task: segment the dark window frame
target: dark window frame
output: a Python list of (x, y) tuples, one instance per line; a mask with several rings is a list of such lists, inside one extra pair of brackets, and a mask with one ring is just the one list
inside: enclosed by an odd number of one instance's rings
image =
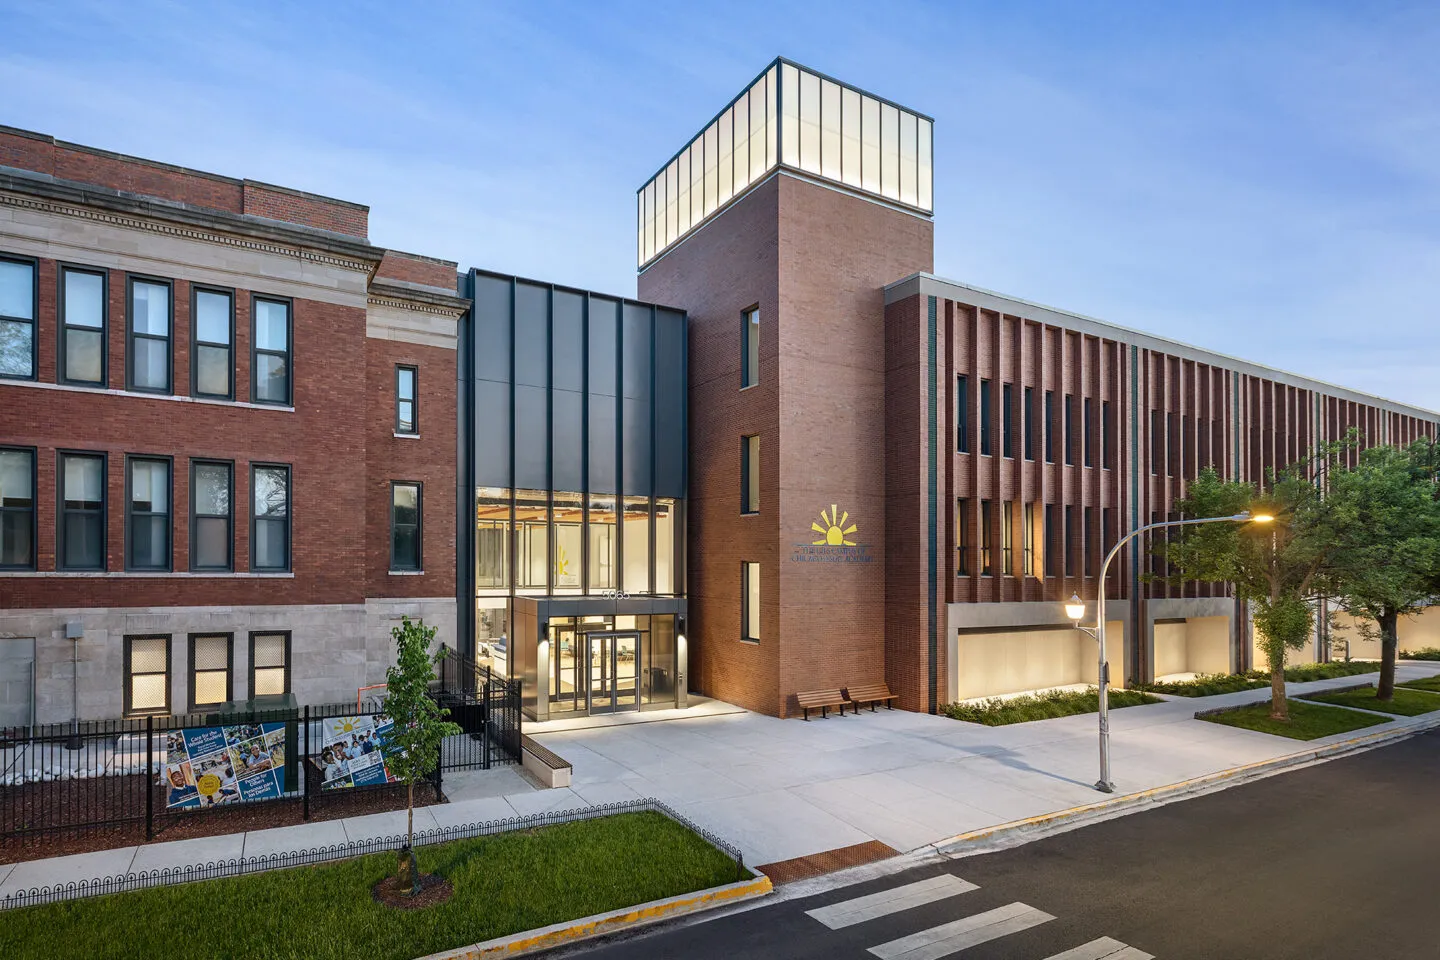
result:
[[(175, 511), (174, 494), (175, 484), (173, 455), (126, 454), (124, 472), (124, 570), (135, 572), (172, 572), (174, 567), (174, 527)], [(162, 567), (136, 566), (132, 561), (132, 543), (133, 531), (132, 464), (136, 462), (157, 462), (166, 464), (168, 481), (167, 500), (166, 549), (166, 563)], [(158, 515), (153, 513), (145, 513), (146, 517)]]
[(1064, 436), (1063, 440), (1065, 465), (1070, 466), (1075, 465), (1075, 432), (1074, 428), (1075, 410), (1075, 395), (1066, 393), (1064, 397)]
[(1054, 390), (1045, 390), (1044, 395), (1044, 438), (1043, 442), (1045, 463), (1051, 464), (1055, 463), (1054, 452), (1055, 421), (1054, 412)]
[(31, 494), (31, 504), (27, 511), (23, 508), (11, 507), (0, 507), (0, 514), (11, 512), (19, 513), (28, 512), (30, 516), (30, 551), (29, 562), (25, 564), (0, 564), (0, 570), (23, 571), (37, 571), (38, 553), (38, 453), (37, 447), (6, 444), (0, 446), (0, 451), (26, 453), (30, 456), (31, 476), (30, 484)]
[[(262, 629), (250, 631), (248, 635), (247, 684), (247, 697), (255, 698), (255, 640), (257, 636), (284, 636), (284, 689), (281, 694), (289, 694), (292, 689), (292, 632), (288, 630), (277, 630)], [(261, 669), (276, 669), (271, 666)]]
[[(234, 700), (234, 632), (199, 632), (187, 634), (187, 690), (188, 712), (197, 713)], [(213, 703), (199, 704), (196, 700), (196, 668), (195, 651), (197, 639), (220, 637), (225, 638), (227, 647), (226, 680), (225, 699)]]
[(29, 322), (31, 330), (31, 351), (30, 364), (31, 370), (28, 376), (12, 374), (0, 374), (0, 380), (25, 381), (37, 381), (39, 376), (39, 328), (40, 320), (39, 299), (40, 275), (38, 258), (5, 253), (0, 255), (0, 261), (23, 264), (31, 267), (32, 285), (31, 309), (32, 314), (29, 319), (7, 316), (2, 319), (17, 322)]
[[(294, 360), (295, 347), (294, 340), (294, 298), (258, 293), (251, 293), (251, 340), (250, 401), (256, 404), (278, 407), (293, 407), (295, 383)], [(286, 396), (283, 401), (260, 399), (258, 395), (259, 377), (258, 357), (262, 355), (275, 356), (281, 352), (269, 349), (261, 349), (258, 345), (258, 303), (263, 302), (282, 304), (286, 307), (286, 349), (284, 353), (286, 369)]]
[[(126, 290), (125, 387), (127, 391), (162, 395), (174, 395), (175, 333), (174, 316), (175, 312), (174, 293), (174, 280), (137, 273), (126, 273)], [(134, 287), (137, 282), (166, 287), (168, 291), (167, 300), (167, 337), (161, 338), (151, 334), (136, 334), (134, 330)], [(164, 339), (167, 353), (166, 372), (166, 386), (162, 388), (136, 386), (134, 377), (135, 343), (137, 338), (152, 340)]]
[(1102, 448), (1101, 463), (1102, 469), (1110, 470), (1115, 468), (1116, 440), (1114, 414), (1114, 408), (1111, 400), (1102, 400), (1101, 407), (1101, 440)]
[(980, 505), (980, 577), (993, 577), (993, 537), (994, 533), (993, 506), (993, 500), (981, 500)]
[(1083, 576), (1087, 578), (1094, 578), (1095, 556), (1096, 552), (1093, 548), (1093, 542), (1095, 534), (1095, 508), (1091, 506), (1083, 507), (1082, 518), (1083, 532), (1082, 536), (1083, 564)]
[(969, 453), (968, 411), (969, 407), (968, 384), (968, 375), (958, 374), (956, 380), (956, 448), (958, 453)]
[(1075, 521), (1075, 505), (1068, 504), (1063, 507), (1063, 529), (1062, 534), (1064, 542), (1064, 577), (1074, 578), (1076, 569), (1075, 554), (1079, 544)]
[(969, 575), (968, 553), (969, 549), (969, 498), (957, 498), (955, 506), (956, 541), (956, 577), (965, 577)]
[[(56, 570), (61, 571), (78, 571), (103, 572), (109, 569), (108, 544), (108, 508), (109, 456), (107, 452), (61, 448), (56, 450)], [(66, 507), (64, 462), (71, 457), (99, 460), (101, 465), (101, 505), (98, 511), (100, 523), (100, 562), (98, 566), (77, 565), (70, 562), (66, 549), (66, 517), (73, 513), (89, 515), (95, 511), (79, 509), (73, 510)]]
[(1034, 390), (1033, 386), (1024, 386), (1022, 396), (1023, 435), (1022, 440), (1024, 461), (1035, 461), (1034, 450), (1034, 429), (1035, 425)]
[(750, 602), (750, 578), (752, 570), (758, 579), (760, 572), (760, 563), (756, 561), (741, 561), (741, 609), (739, 639), (744, 643), (758, 644), (762, 642), (762, 636), (750, 636), (749, 631), (751, 617)]
[[(740, 512), (742, 516), (752, 516), (760, 513), (759, 492), (757, 489), (754, 503), (750, 500), (751, 477), (752, 469), (757, 475), (760, 471), (760, 434), (749, 434), (741, 436), (741, 469)], [(751, 440), (754, 440), (754, 464), (751, 463)]]
[[(168, 716), (171, 712), (173, 660), (173, 637), (169, 634), (142, 634), (124, 635), (123, 640), (122, 695), (122, 716), (126, 718), (149, 716)], [(133, 706), (132, 643), (137, 640), (151, 640), (154, 639), (164, 640), (166, 652), (164, 678), (165, 703), (162, 707), (137, 711)], [(144, 676), (152, 676), (157, 674), (147, 672)]]
[(1015, 576), (1014, 553), (1014, 501), (1008, 500), (1001, 501), (1000, 518), (1001, 550), (1001, 558), (1002, 576), (1011, 577)]
[(980, 385), (980, 452), (982, 456), (992, 456), (991, 431), (990, 426), (992, 398), (991, 380), (981, 378)]
[(1002, 435), (1002, 458), (1013, 458), (1014, 454), (1013, 435), (1014, 418), (1013, 383), (1002, 383), (1001, 401)]
[[(236, 309), (237, 293), (236, 289), (217, 286), (192, 284), (190, 299), (190, 339), (191, 396), (209, 399), (234, 401), (236, 397)], [(226, 296), (229, 300), (229, 333), (228, 390), (226, 394), (202, 393), (199, 388), (199, 370), (198, 355), (200, 346), (219, 346), (212, 341), (199, 340), (198, 317), (198, 296), (201, 292)]]
[[(418, 417), (418, 377), (419, 369), (417, 364), (395, 364), (395, 433), (406, 436), (418, 436), (420, 432)], [(411, 397), (405, 398), (401, 392), (401, 381), (402, 373), (407, 371), (411, 374), (413, 392)], [(411, 412), (409, 429), (404, 428), (401, 413), (401, 404), (409, 402)]]
[(1043, 573), (1045, 578), (1054, 578), (1059, 576), (1061, 556), (1061, 551), (1056, 541), (1059, 523), (1057, 517), (1057, 505), (1053, 503), (1045, 503), (1043, 511)]
[(1094, 467), (1094, 402), (1092, 397), (1084, 397), (1082, 407), (1082, 460), (1085, 467)]
[[(293, 472), (292, 465), (287, 463), (257, 461), (250, 464), (250, 482), (248, 494), (249, 511), (250, 554), (249, 559), (251, 572), (266, 573), (293, 573), (293, 521), (294, 505)], [(285, 472), (286, 510), (284, 519), (285, 527), (285, 563), (282, 567), (257, 566), (256, 549), (257, 540), (256, 533), (257, 522), (261, 519), (273, 519), (258, 517), (255, 506), (256, 472), (263, 469), (270, 470), (279, 469)]]
[[(110, 271), (106, 268), (61, 261), (57, 266), (57, 321), (58, 339), (56, 355), (57, 382), (68, 385), (103, 389), (109, 386)], [(101, 277), (101, 324), (98, 330), (100, 337), (100, 379), (96, 381), (78, 379), (68, 376), (67, 364), (69, 332), (72, 326), (66, 322), (67, 306), (65, 279), (68, 272), (95, 275)], [(76, 326), (78, 330), (95, 331), (92, 327)]]
[(1034, 551), (1035, 537), (1035, 502), (1024, 502), (1021, 509), (1022, 539), (1022, 555), (1021, 574), (1025, 577), (1035, 577)]
[[(234, 567), (235, 466), (233, 461), (205, 458), (191, 458), (189, 475), (190, 498), (188, 518), (189, 524), (189, 570), (196, 572), (232, 572)], [(201, 517), (212, 519), (218, 515), (211, 514), (200, 515), (197, 510), (197, 496), (196, 470), (197, 466), (224, 466), (229, 474), (229, 513), (225, 518), (227, 522), (227, 560), (223, 566), (203, 565), (196, 564), (198, 521)]]
[[(423, 543), (423, 481), (395, 481), (390, 482), (390, 532), (389, 571), (394, 572), (424, 572)], [(399, 526), (396, 519), (395, 496), (397, 488), (411, 485), (416, 488), (416, 521), (414, 525), (415, 533), (415, 566), (403, 566), (397, 564), (396, 549), (396, 531)]]
[(759, 348), (760, 318), (755, 322), (755, 369), (750, 369), (750, 343), (751, 329), (750, 316), (759, 314), (759, 304), (755, 303), (743, 309), (740, 314), (741, 322), (741, 390), (759, 385), (759, 367), (760, 363)]

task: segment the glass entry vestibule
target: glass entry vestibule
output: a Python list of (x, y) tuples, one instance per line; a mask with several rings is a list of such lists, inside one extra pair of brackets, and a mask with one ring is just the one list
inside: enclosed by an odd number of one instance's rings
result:
[(552, 715), (569, 712), (604, 713), (638, 709), (640, 704), (638, 667), (641, 641), (639, 632), (585, 631), (574, 626), (551, 626), (551, 649), (552, 671), (550, 711)]

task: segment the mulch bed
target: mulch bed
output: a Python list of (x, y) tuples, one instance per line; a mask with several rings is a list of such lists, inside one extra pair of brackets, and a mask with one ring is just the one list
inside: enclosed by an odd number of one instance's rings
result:
[[(146, 779), (143, 774), (127, 776), (59, 781), (0, 788), (0, 863), (15, 862), (157, 842), (227, 834), (306, 823), (300, 798), (234, 804), (207, 810), (166, 812), (166, 788), (154, 786), (154, 841), (146, 841), (144, 819)], [(313, 777), (309, 822), (324, 821), (406, 808), (406, 788), (402, 785), (322, 791)], [(428, 783), (415, 789), (415, 804), (418, 808), (439, 802)], [(70, 820), (102, 825), (88, 828), (58, 827)], [(37, 832), (11, 836), (20, 830)]]
[(401, 889), (397, 878), (393, 876), (387, 877), (372, 888), (372, 896), (377, 902), (392, 908), (408, 910), (420, 909), (440, 904), (449, 900), (453, 892), (451, 883), (439, 875), (429, 874), (420, 877), (420, 892), (416, 894), (409, 894)]

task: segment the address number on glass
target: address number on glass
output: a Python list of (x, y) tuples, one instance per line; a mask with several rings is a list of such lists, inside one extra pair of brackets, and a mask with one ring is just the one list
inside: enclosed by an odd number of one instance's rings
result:
[(624, 590), (612, 590), (603, 590), (601, 594), (603, 599), (618, 600), (626, 600), (630, 598), (629, 592)]

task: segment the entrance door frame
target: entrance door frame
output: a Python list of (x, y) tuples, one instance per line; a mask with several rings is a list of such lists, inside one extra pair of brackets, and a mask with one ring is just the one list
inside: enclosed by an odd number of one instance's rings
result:
[[(638, 711), (640, 706), (640, 685), (641, 635), (639, 630), (611, 630), (586, 631), (582, 634), (585, 638), (584, 659), (586, 678), (586, 715)], [(633, 640), (635, 658), (630, 678), (633, 685), (631, 689), (631, 703), (627, 705), (616, 705), (615, 679), (618, 674), (618, 646), (614, 641), (620, 638), (629, 638)], [(591, 673), (594, 651), (593, 645), (597, 640), (603, 643), (603, 649), (608, 650), (608, 656), (602, 656), (601, 673), (601, 683), (609, 682), (609, 705), (596, 707), (594, 703), (594, 679)]]

